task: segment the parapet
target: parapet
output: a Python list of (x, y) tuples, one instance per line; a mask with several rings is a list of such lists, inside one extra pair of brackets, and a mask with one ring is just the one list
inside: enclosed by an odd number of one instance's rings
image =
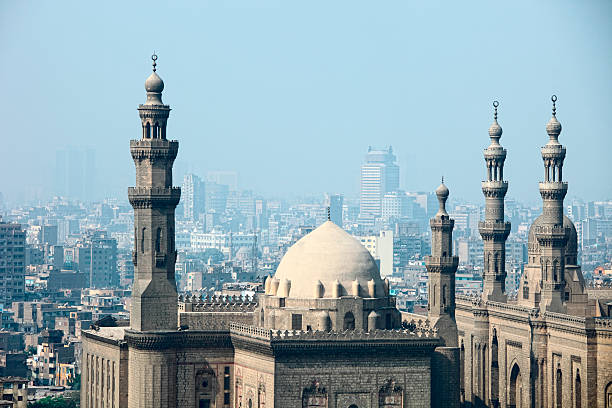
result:
[(253, 312), (258, 305), (258, 300), (256, 296), (232, 296), (198, 295), (179, 295), (178, 302), (179, 312)]

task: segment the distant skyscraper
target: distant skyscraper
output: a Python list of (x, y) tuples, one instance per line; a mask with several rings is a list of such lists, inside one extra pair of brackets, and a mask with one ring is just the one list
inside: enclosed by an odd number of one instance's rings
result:
[(370, 147), (361, 168), (360, 218), (375, 218), (381, 216), (382, 205), (382, 199), (385, 193), (399, 189), (399, 167), (396, 163), (396, 158), (391, 147), (381, 150), (375, 150)]
[(208, 182), (213, 182), (218, 184), (227, 185), (229, 190), (233, 191), (237, 190), (238, 186), (238, 173), (234, 171), (210, 171), (207, 173), (206, 180)]
[(59, 195), (75, 199), (86, 200), (91, 200), (95, 199), (96, 187), (95, 162), (95, 152), (91, 149), (83, 149), (71, 147), (66, 149), (61, 149), (56, 151), (55, 183), (55, 193)]
[(190, 220), (198, 220), (200, 214), (205, 213), (205, 185), (199, 177), (193, 174), (186, 174), (184, 177), (182, 189), (182, 198), (184, 214), (184, 218)]
[(206, 211), (215, 210), (213, 211), (219, 214), (223, 214), (226, 210), (228, 197), (229, 193), (229, 189), (228, 185), (224, 184), (220, 184), (215, 182), (205, 182), (205, 203)]
[(342, 228), (343, 224), (343, 204), (344, 196), (341, 194), (329, 194), (327, 200), (329, 208), (330, 214), (330, 220), (337, 225)]
[(0, 220), (0, 304), (5, 307), (10, 306), (12, 301), (24, 298), (25, 286), (25, 233), (20, 224), (6, 223)]

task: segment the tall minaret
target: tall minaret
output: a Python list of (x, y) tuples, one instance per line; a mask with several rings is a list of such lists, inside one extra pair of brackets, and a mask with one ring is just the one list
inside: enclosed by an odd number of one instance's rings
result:
[(130, 148), (136, 169), (136, 186), (128, 189), (129, 200), (134, 209), (134, 226), (135, 230), (133, 260), (135, 267), (130, 323), (132, 329), (138, 331), (165, 330), (176, 330), (178, 313), (175, 277), (175, 264), (176, 258), (174, 229), (175, 225), (175, 208), (180, 198), (180, 188), (172, 186), (172, 167), (178, 151), (178, 142), (166, 140), (166, 125), (170, 110), (169, 105), (164, 105), (161, 98), (164, 84), (156, 72), (156, 57), (155, 53), (152, 57), (153, 63), (153, 72), (145, 81), (147, 96), (146, 102), (137, 108), (142, 122), (142, 136), (140, 140), (130, 140)]
[(449, 195), (449, 191), (442, 179), (442, 184), (435, 190), (439, 203), (439, 209), (436, 215), (429, 221), (432, 233), (431, 256), (426, 257), (426, 267), (428, 272), (429, 290), (428, 314), (434, 326), (438, 328), (440, 337), (444, 339), (446, 347), (457, 347), (458, 341), (457, 328), (455, 320), (455, 275), (458, 265), (458, 257), (452, 255), (452, 233), (454, 225), (454, 220), (450, 218), (445, 208), (446, 201)]
[(563, 163), (567, 150), (559, 143), (558, 138), (562, 128), (556, 117), (556, 102), (557, 98), (554, 94), (551, 99), (553, 103), (552, 116), (546, 126), (546, 130), (549, 136), (549, 142), (541, 148), (541, 152), (545, 171), (545, 181), (538, 184), (543, 202), (543, 214), (541, 224), (535, 228), (536, 238), (541, 249), (540, 259), (542, 276), (542, 286), (540, 307), (544, 310), (560, 312), (564, 310), (563, 306), (565, 289), (565, 246), (570, 232), (563, 227), (563, 201), (567, 191), (567, 183), (563, 182), (562, 173)]
[(509, 184), (503, 180), (503, 168), (507, 151), (498, 143), (503, 131), (497, 120), (497, 109), (499, 102), (493, 102), (494, 110), (494, 121), (488, 130), (491, 142), (488, 148), (484, 150), (484, 156), (487, 168), (487, 180), (482, 182), (482, 190), (485, 197), (485, 220), (479, 223), (479, 231), (483, 240), (484, 246), (483, 299), (502, 302), (506, 302), (505, 283), (506, 276), (505, 267), (505, 243), (510, 231), (510, 223), (504, 221), (504, 200)]

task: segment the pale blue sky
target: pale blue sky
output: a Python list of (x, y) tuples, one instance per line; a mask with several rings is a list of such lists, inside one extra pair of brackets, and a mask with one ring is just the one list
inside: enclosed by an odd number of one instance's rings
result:
[(505, 174), (510, 183), (508, 196), (531, 202), (539, 201), (537, 185), (543, 173), (539, 149), (546, 141), (545, 125), (550, 117), (550, 94), (558, 94), (558, 117), (564, 128), (559, 140), (568, 148), (564, 174), (571, 185), (569, 195), (590, 200), (612, 198), (610, 122), (612, 87), (612, 1), (307, 1), (230, 1), (158, 2), (124, 1), (0, 1), (0, 61), (2, 129), (1, 192), (11, 201), (48, 192), (57, 149), (75, 145), (96, 149), (101, 195), (125, 195), (127, 186), (135, 184), (128, 140), (140, 137), (140, 124), (136, 107), (146, 99), (143, 84), (150, 71), (150, 54), (158, 51), (158, 72), (165, 82), (164, 101), (172, 106), (168, 136), (180, 140), (177, 175), (189, 168), (202, 175), (208, 170), (238, 170), (242, 187), (271, 194), (335, 191), (353, 195), (359, 189), (359, 166), (368, 145), (392, 145), (399, 158), (402, 187), (408, 190), (434, 190), (443, 173), (453, 196), (481, 202), (480, 181), (485, 174), (482, 150), (487, 146), (493, 99), (500, 100), (500, 123), (504, 130), (501, 142), (509, 150)]

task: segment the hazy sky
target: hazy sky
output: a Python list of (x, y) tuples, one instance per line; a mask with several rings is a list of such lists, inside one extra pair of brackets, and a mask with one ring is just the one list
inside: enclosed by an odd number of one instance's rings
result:
[(570, 185), (568, 197), (581, 197), (587, 200), (612, 198), (612, 150), (610, 113), (612, 109), (612, 2), (608, 1), (300, 1), (194, 1), (160, 2), (16, 1), (0, 0), (0, 100), (2, 147), (0, 192), (13, 201), (45, 194), (51, 190), (56, 150), (72, 146), (95, 149), (100, 195), (125, 195), (127, 186), (134, 184), (133, 164), (128, 143), (142, 134), (136, 105), (145, 101), (144, 81), (150, 72), (150, 55), (154, 49), (159, 55), (158, 72), (165, 82), (164, 101), (172, 106), (167, 135), (181, 142), (175, 175), (191, 170), (202, 175), (209, 170), (237, 170), (241, 185), (269, 195), (329, 191), (355, 194), (359, 187), (359, 166), (368, 146), (393, 145), (401, 167), (401, 186), (408, 190), (434, 190), (443, 173), (453, 196), (482, 202), (480, 183), (486, 173), (481, 151), (487, 146), (493, 99), (500, 100), (499, 121), (504, 130), (501, 142), (508, 150), (505, 174), (510, 183), (508, 197), (539, 202), (538, 184), (544, 174), (539, 149), (547, 140), (545, 125), (551, 114), (550, 94), (558, 94), (558, 117), (564, 128), (559, 140), (568, 148), (564, 173)]

